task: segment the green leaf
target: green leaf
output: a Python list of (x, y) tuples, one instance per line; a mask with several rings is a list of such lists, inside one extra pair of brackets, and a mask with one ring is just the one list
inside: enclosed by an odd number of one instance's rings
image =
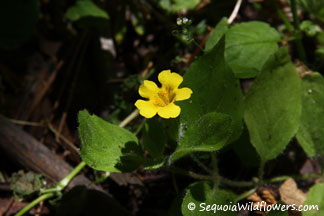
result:
[(172, 11), (176, 12), (180, 10), (187, 9), (194, 9), (200, 2), (200, 0), (173, 0)]
[(317, 25), (311, 21), (310, 20), (307, 20), (303, 21), (300, 25), (300, 30), (306, 33), (306, 35), (310, 37), (314, 37), (317, 33), (321, 32), (321, 28)]
[(303, 212), (303, 216), (324, 216), (324, 210), (323, 212), (324, 206), (324, 183), (318, 183), (313, 186), (310, 189), (305, 202), (303, 206), (307, 205), (315, 207), (314, 205), (318, 205), (316, 206), (319, 208), (306, 211)]
[(265, 68), (262, 72), (256, 79), (246, 95), (244, 119), (248, 128), (252, 145), (255, 147), (263, 162), (274, 158), (284, 150), (286, 146), (296, 133), (298, 129), (300, 115), (301, 113), (301, 99), (300, 95), (301, 89), (300, 80), (293, 64), (287, 58), (282, 57), (284, 52), (288, 56), (286, 49), (280, 49), (278, 53), (267, 63)]
[(111, 172), (118, 172), (126, 170), (134, 170), (141, 163), (140, 150), (136, 136), (127, 130), (115, 125), (109, 123), (100, 118), (95, 115), (91, 115), (85, 110), (79, 112), (78, 118), (79, 122), (79, 132), (81, 140), (81, 159), (94, 169)]
[(180, 140), (185, 133), (185, 129), (192, 127), (201, 117), (207, 113), (212, 112), (222, 113), (230, 115), (232, 119), (231, 128), (232, 134), (229, 141), (230, 143), (239, 137), (242, 131), (243, 105), (243, 98), (240, 86), (239, 80), (235, 78), (231, 70), (224, 61), (224, 39), (221, 39), (215, 47), (193, 62), (185, 74), (182, 86), (192, 88), (193, 93), (190, 99), (179, 103), (182, 109), (180, 117)]
[(221, 149), (227, 142), (231, 133), (231, 118), (229, 115), (213, 112), (212, 112), (205, 115), (197, 122), (188, 129), (183, 137), (180, 141), (178, 147), (175, 152), (172, 156), (172, 159), (175, 160), (188, 154), (192, 152), (199, 151), (207, 151), (205, 152), (215, 151)]
[[(225, 205), (229, 205), (233, 206), (233, 200), (235, 199), (236, 195), (231, 192), (224, 190), (212, 190), (211, 186), (206, 182), (199, 182), (191, 185), (186, 189), (186, 194), (183, 200), (182, 205), (182, 214), (186, 216), (207, 216), (211, 215), (212, 216), (216, 215), (219, 216), (230, 216), (235, 215), (235, 209), (226, 211), (222, 210), (216, 208), (216, 204), (218, 206)], [(195, 206), (195, 210), (188, 210), (193, 207), (193, 203)]]
[(40, 9), (39, 5), (40, 5), (38, 0), (9, 0), (7, 1), (2, 1), (0, 8), (0, 24), (1, 28), (0, 41), (0, 47), (6, 49), (14, 49), (20, 46), (20, 45), (31, 37), (39, 17)]
[(109, 19), (107, 12), (100, 8), (90, 0), (77, 0), (75, 5), (69, 8), (66, 13), (65, 15), (68, 19), (72, 21), (76, 21), (82, 18), (87, 17), (94, 17), (106, 19)]
[(296, 137), (299, 143), (310, 158), (316, 154), (324, 154), (324, 135), (323, 131), (324, 125), (324, 119), (321, 117), (324, 116), (324, 79), (321, 74), (317, 73), (312, 73), (303, 77), (302, 82), (302, 112), (299, 129), (297, 133)]
[(163, 9), (168, 10), (169, 10), (170, 6), (171, 8), (171, 4), (170, 0), (162, 0), (158, 1), (159, 6)]
[(223, 17), (219, 23), (218, 23), (208, 39), (206, 43), (205, 50), (206, 51), (207, 51), (213, 48), (224, 35), (227, 32), (228, 28), (228, 21), (226, 17)]
[(195, 8), (200, 2), (200, 0), (161, 0), (157, 1), (158, 4), (162, 9), (167, 10), (174, 13), (178, 12), (181, 10), (190, 10)]
[(154, 157), (160, 157), (163, 155), (164, 147), (167, 141), (166, 136), (165, 130), (164, 129), (160, 122), (155, 118), (150, 118), (152, 119), (147, 119), (144, 127), (143, 134), (143, 143), (144, 149), (145, 149)]
[(257, 76), (262, 68), (264, 64), (269, 58), (273, 54), (277, 51), (278, 47), (277, 43), (280, 41), (280, 35), (274, 28), (270, 27), (267, 23), (255, 21), (243, 23), (236, 25), (227, 31), (226, 36), (226, 40), (225, 59), (226, 61), (233, 71), (236, 77), (241, 78), (249, 78)]

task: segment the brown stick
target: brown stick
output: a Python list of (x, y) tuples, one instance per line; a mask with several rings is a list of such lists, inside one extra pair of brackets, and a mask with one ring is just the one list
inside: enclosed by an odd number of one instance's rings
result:
[[(51, 182), (56, 182), (60, 180), (68, 174), (73, 168), (63, 160), (52, 152), (45, 146), (23, 130), (4, 119), (0, 117), (0, 148), (7, 153), (8, 156), (17, 162), (24, 167), (35, 172), (44, 174)], [(69, 189), (70, 188), (76, 185), (87, 185), (91, 183), (84, 175), (80, 175), (75, 177), (69, 185)]]

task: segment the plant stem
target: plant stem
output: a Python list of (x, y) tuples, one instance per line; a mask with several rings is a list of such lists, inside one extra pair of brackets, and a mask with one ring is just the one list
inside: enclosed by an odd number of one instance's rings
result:
[(210, 174), (214, 173), (206, 166), (193, 154), (190, 155), (190, 156), (193, 160), (196, 164), (197, 162), (198, 167), (199, 166), (208, 173)]
[(300, 24), (297, 13), (296, 0), (290, 0), (291, 6), (291, 10), (293, 17), (294, 25), (296, 30), (299, 30), (299, 26)]
[(192, 43), (193, 41), (193, 44), (197, 46), (203, 53), (204, 51), (204, 50), (202, 46), (192, 38), (191, 41)]
[[(299, 35), (300, 33), (300, 24), (297, 13), (296, 0), (290, 0), (291, 6), (291, 11), (293, 16), (293, 20), (295, 29), (295, 36)], [(302, 38), (297, 37), (298, 39), (296, 41), (297, 49), (300, 59), (304, 62), (306, 62), (306, 56), (304, 48), (302, 42)]]
[(220, 178), (219, 174), (218, 163), (216, 155), (216, 152), (212, 152), (211, 155), (212, 160), (213, 172), (213, 177), (215, 178), (214, 187), (217, 188), (220, 182)]
[(135, 110), (124, 119), (119, 125), (119, 126), (123, 128), (124, 127), (139, 115), (139, 111), (137, 109)]
[(255, 186), (254, 182), (242, 181), (234, 181), (220, 176), (214, 177), (216, 176), (205, 175), (199, 174), (189, 171), (184, 170), (180, 168), (174, 167), (171, 168), (167, 169), (167, 170), (177, 174), (189, 176), (189, 177), (201, 180), (217, 181), (217, 180), (222, 184), (234, 187), (248, 187)]
[(48, 193), (41, 196), (36, 199), (30, 203), (18, 212), (15, 216), (21, 216), (28, 212), (29, 210), (41, 202), (46, 200), (54, 196), (55, 194), (53, 191), (52, 193)]
[(142, 130), (146, 123), (146, 119), (144, 119), (137, 128), (135, 132), (134, 133), (134, 134), (136, 137), (141, 130)]
[(251, 181), (235, 181), (219, 176), (220, 182), (222, 184), (234, 187), (248, 187), (255, 186), (255, 183)]
[(188, 176), (196, 179), (203, 180), (207, 180), (214, 181), (214, 177), (213, 176), (198, 174), (191, 171), (187, 171), (180, 168), (174, 167), (170, 168), (166, 168), (167, 170), (177, 174)]
[(70, 173), (57, 184), (57, 189), (58, 187), (59, 191), (62, 191), (71, 181), (86, 165), (87, 164), (83, 161), (81, 161)]
[(247, 191), (238, 196), (234, 201), (234, 203), (236, 203), (252, 194), (256, 191), (256, 188), (254, 188), (252, 189)]
[(55, 188), (51, 188), (47, 190), (41, 191), (41, 193), (42, 195), (30, 203), (17, 213), (16, 216), (20, 216), (24, 214), (41, 202), (46, 200), (54, 196), (56, 193), (61, 191), (65, 189), (65, 188), (70, 182), (86, 165), (86, 163), (82, 161), (78, 166), (73, 169), (70, 173), (59, 182), (58, 183)]
[(237, 15), (241, 5), (242, 1), (243, 0), (237, 0), (236, 4), (228, 20), (228, 24), (231, 24), (233, 22)]
[(264, 171), (265, 163), (262, 159), (261, 161), (259, 170), (258, 179), (259, 177), (258, 184), (260, 187), (263, 183), (263, 179)]
[(307, 174), (303, 175), (299, 175), (285, 176), (281, 176), (272, 178), (268, 180), (265, 180), (266, 183), (272, 183), (282, 181), (284, 181), (290, 178), (296, 179), (300, 179), (315, 178), (321, 178), (323, 177), (322, 174)]
[(279, 7), (275, 1), (273, 1), (276, 6), (276, 10), (279, 16), (283, 21), (287, 28), (289, 32), (293, 34), (295, 33), (294, 30), (294, 26), (293, 26), (285, 15)]

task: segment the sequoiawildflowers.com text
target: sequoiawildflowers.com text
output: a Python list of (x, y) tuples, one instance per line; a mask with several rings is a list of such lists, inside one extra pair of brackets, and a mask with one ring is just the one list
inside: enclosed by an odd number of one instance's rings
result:
[(306, 211), (315, 210), (319, 211), (318, 205), (299, 205), (299, 206), (294, 204), (292, 205), (281, 204), (277, 203), (278, 204), (269, 205), (264, 201), (258, 203), (258, 205), (254, 205), (254, 203), (250, 202), (242, 204), (238, 203), (234, 205), (235, 204), (226, 204), (222, 205), (218, 204), (214, 204), (200, 203), (199, 207), (197, 208), (196, 209), (196, 204), (192, 202), (188, 204), (188, 209), (191, 211), (204, 211), (217, 213), (215, 212), (219, 211), (232, 211), (234, 212), (243, 210), (254, 211), (260, 211), (267, 212), (275, 210), (273, 211), (286, 211), (290, 210), (297, 211)]

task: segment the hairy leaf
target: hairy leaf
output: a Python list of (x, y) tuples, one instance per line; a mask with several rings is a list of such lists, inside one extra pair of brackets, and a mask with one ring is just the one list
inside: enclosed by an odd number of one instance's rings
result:
[(301, 103), (300, 90), (301, 92), (300, 80), (296, 71), (295, 67), (287, 58), (283, 58), (282, 55), (286, 52), (285, 49), (281, 49), (266, 65), (265, 69), (256, 79), (246, 95), (245, 104), (245, 111), (244, 118), (249, 131), (251, 142), (264, 162), (274, 158), (284, 150), (286, 146), (296, 133), (298, 129), (300, 115), (301, 113)]

